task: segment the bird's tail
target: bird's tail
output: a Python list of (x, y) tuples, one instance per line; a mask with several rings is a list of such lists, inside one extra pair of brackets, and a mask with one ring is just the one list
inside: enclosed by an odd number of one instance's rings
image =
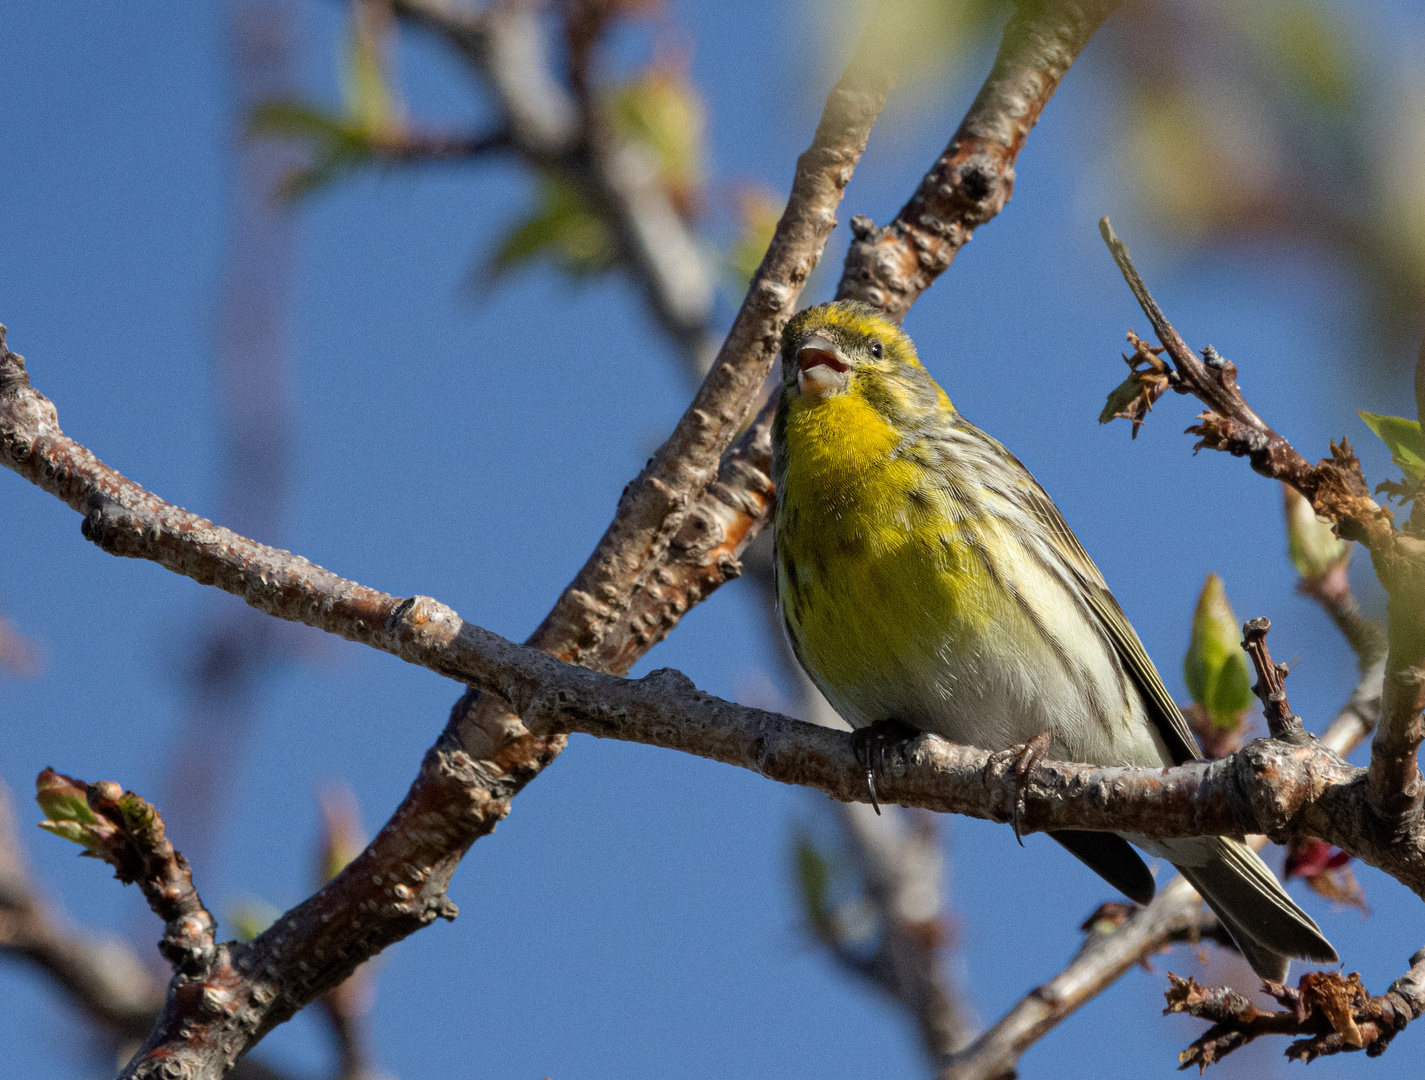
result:
[(1193, 886), (1220, 919), (1259, 978), (1280, 982), (1286, 979), (1290, 957), (1324, 963), (1338, 963), (1338, 955), (1315, 922), (1289, 896), (1268, 867), (1253, 850), (1237, 840), (1221, 837), (1203, 837), (1183, 840), (1160, 840), (1155, 844)]

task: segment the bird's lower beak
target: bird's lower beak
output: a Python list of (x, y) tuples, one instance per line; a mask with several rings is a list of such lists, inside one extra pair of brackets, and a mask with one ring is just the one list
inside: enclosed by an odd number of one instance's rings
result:
[(846, 391), (849, 385), (850, 367), (840, 356), (834, 344), (820, 337), (811, 337), (802, 343), (796, 354), (798, 370), (797, 381), (799, 391), (804, 394), (819, 398)]

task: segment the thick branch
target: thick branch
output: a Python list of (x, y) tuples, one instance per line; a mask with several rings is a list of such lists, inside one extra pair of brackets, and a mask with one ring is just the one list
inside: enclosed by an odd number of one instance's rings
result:
[(1370, 549), (1375, 570), (1389, 597), (1386, 659), (1381, 719), (1373, 738), (1370, 771), (1371, 807), (1384, 825), (1406, 832), (1418, 825), (1425, 802), (1425, 780), (1418, 766), (1418, 752), (1425, 735), (1422, 710), (1425, 706), (1425, 539), (1394, 527), (1391, 511), (1372, 500), (1358, 461), (1346, 442), (1331, 445), (1332, 457), (1312, 465), (1250, 407), (1237, 384), (1238, 369), (1209, 346), (1199, 360), (1161, 310), (1133, 265), (1128, 251), (1104, 217), (1099, 229), (1124, 277), (1173, 362), (1173, 389), (1199, 397), (1209, 408), (1190, 431), (1202, 437), (1197, 445), (1247, 457), (1256, 472), (1288, 483), (1310, 501), (1316, 513), (1335, 522), (1342, 538), (1358, 540)]
[[(1019, 1057), (1038, 1040), (1127, 972), (1176, 940), (1181, 940), (1200, 930), (1207, 936), (1202, 920), (1203, 906), (1199, 896), (1180, 875), (1176, 877), (1144, 908), (1133, 912), (1107, 934), (1092, 936), (1064, 970), (1047, 983), (1031, 991), (976, 1040), (950, 1059), (938, 1080), (995, 1080), (1012, 1074)], [(1379, 711), (1380, 687), (1379, 664), (1363, 678), (1320, 741), (1320, 745), (1344, 758), (1370, 733), (1360, 718)]]
[(866, 216), (853, 217), (851, 225), (855, 237), (847, 256), (837, 298), (863, 300), (880, 308), (899, 323), (916, 299), (945, 271), (976, 229), (999, 213), (1012, 195), (1017, 155), (1063, 77), (1099, 26), (1123, 0), (1022, 0), (1005, 30), (994, 67), (956, 133), (906, 205), (889, 225), (877, 228)]

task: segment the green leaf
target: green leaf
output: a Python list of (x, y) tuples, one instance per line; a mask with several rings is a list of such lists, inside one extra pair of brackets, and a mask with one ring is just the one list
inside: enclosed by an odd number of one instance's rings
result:
[(622, 136), (651, 150), (658, 163), (662, 183), (680, 209), (687, 209), (702, 181), (702, 151), (705, 120), (702, 101), (684, 73), (676, 67), (664, 65), (654, 67), (616, 89), (608, 99), (605, 112), (613, 128)]
[(42, 829), (85, 848), (85, 853), (103, 858), (107, 843), (116, 833), (114, 825), (93, 813), (87, 802), (87, 784), (47, 768), (38, 775), (36, 783), (36, 801), (47, 818), (37, 824)]
[(541, 179), (535, 208), (530, 215), (510, 228), (484, 267), (485, 281), (494, 281), (537, 259), (547, 258), (559, 269), (576, 278), (585, 278), (608, 270), (614, 262), (614, 239), (607, 225), (591, 211), (578, 191), (561, 180), (546, 176)]
[(1240, 625), (1227, 599), (1221, 578), (1211, 572), (1207, 577), (1194, 615), (1191, 641), (1184, 663), (1184, 678), (1192, 698), (1204, 709), (1215, 726), (1230, 727), (1239, 722), (1239, 715), (1250, 707), (1253, 699), (1245, 655), (1240, 645), (1241, 637)]
[(834, 922), (829, 899), (830, 869), (827, 861), (807, 835), (803, 834), (796, 837), (796, 867), (801, 899), (808, 926), (819, 939), (828, 940), (834, 935)]
[(1348, 556), (1349, 549), (1346, 543), (1337, 536), (1329, 523), (1318, 518), (1309, 501), (1293, 488), (1283, 484), (1288, 542), (1288, 555), (1299, 574), (1306, 579), (1318, 578)]
[(249, 116), (248, 133), (250, 137), (282, 138), (305, 145), (309, 163), (290, 172), (281, 181), (279, 192), (284, 198), (295, 200), (325, 187), (373, 159), (376, 134), (345, 117), (302, 102), (275, 100), (257, 104)]
[(1409, 480), (1418, 481), (1425, 477), (1425, 443), (1419, 421), (1358, 410), (1358, 414), (1371, 431), (1384, 442), (1391, 452), (1393, 461), (1406, 475)]
[(253, 940), (271, 926), (281, 914), (278, 908), (259, 898), (246, 898), (233, 905), (227, 913), (227, 920), (233, 927), (237, 940), (244, 942)]
[(738, 292), (745, 291), (760, 265), (773, 238), (786, 201), (770, 191), (754, 186), (748, 186), (738, 193), (739, 233), (732, 243), (727, 256), (728, 271), (733, 277)]

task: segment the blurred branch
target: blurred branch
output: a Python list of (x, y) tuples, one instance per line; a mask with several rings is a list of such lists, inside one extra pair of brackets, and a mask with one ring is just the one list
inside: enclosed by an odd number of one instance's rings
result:
[(1422, 710), (1425, 706), (1425, 537), (1413, 534), (1414, 520), (1402, 531), (1394, 526), (1391, 512), (1372, 499), (1358, 460), (1345, 441), (1331, 446), (1332, 457), (1313, 466), (1249, 406), (1236, 382), (1238, 369), (1209, 346), (1199, 360), (1165, 316), (1134, 267), (1127, 249), (1104, 218), (1099, 225), (1105, 242), (1174, 365), (1173, 389), (1198, 397), (1209, 408), (1190, 431), (1201, 436), (1198, 446), (1247, 457), (1255, 471), (1288, 483), (1310, 502), (1316, 513), (1335, 522), (1341, 538), (1357, 540), (1370, 549), (1376, 574), (1389, 596), (1386, 658), (1381, 718), (1372, 743), (1369, 789), (1370, 810), (1382, 827), (1406, 834), (1419, 828), (1425, 802), (1425, 780), (1418, 766), (1418, 750), (1425, 737)]
[[(233, 174), (211, 358), (221, 439), (216, 500), (222, 518), (242, 534), (280, 543), (285, 527), (293, 433), (288, 321), (296, 252), (295, 224), (276, 198), (277, 187), (294, 162), (293, 147), (244, 139), (234, 130), (230, 164)], [(183, 714), (158, 798), (180, 830), (185, 851), (200, 861), (216, 847), (220, 809), (228, 799), (230, 779), (246, 747), (254, 723), (256, 692), (262, 679), (292, 654), (299, 629), (277, 624), (223, 597), (206, 597), (194, 625), (178, 636), (175, 661), (183, 677)], [(220, 42), (226, 58), (235, 115), (242, 118), (255, 102), (293, 92), (296, 83), (297, 17), (295, 0), (229, 0)]]
[(650, 311), (677, 348), (689, 373), (699, 379), (708, 368), (716, 347), (710, 327), (713, 299), (713, 275), (696, 236), (683, 220), (659, 181), (657, 166), (648, 153), (611, 133), (582, 104), (578, 93), (565, 87), (554, 75), (542, 26), (534, 6), (514, 0), (497, 0), (481, 10), (459, 0), (394, 0), (396, 15), (441, 37), (461, 54), (484, 84), (501, 116), (504, 145), (538, 170), (553, 172), (575, 188), (611, 227), (622, 264), (641, 287)]
[(164, 986), (128, 946), (116, 940), (96, 939), (69, 926), (31, 882), (15, 827), (14, 809), (8, 790), (0, 785), (0, 952), (31, 964), (48, 975), (89, 1018), (121, 1040), (139, 1040), (149, 1032), (163, 1002)]
[(17, 631), (13, 625), (0, 611), (0, 669), (18, 677), (30, 677), (38, 672), (40, 665), (39, 652), (31, 642)]
[(999, 214), (1012, 195), (1017, 155), (1063, 77), (1103, 21), (1122, 4), (1122, 0), (1020, 0), (1006, 28), (993, 69), (951, 141), (892, 223), (880, 228), (863, 215), (851, 219), (853, 238), (837, 294), (839, 299), (860, 299), (881, 309), (899, 323), (915, 300), (946, 270), (977, 227)]
[[(844, 845), (879, 926), (875, 949), (868, 954), (848, 940), (835, 919), (825, 920), (817, 936), (839, 965), (901, 1006), (914, 1024), (930, 1063), (937, 1066), (947, 1055), (964, 1045), (972, 1034), (970, 1009), (960, 993), (947, 981), (941, 960), (949, 930), (943, 897), (944, 857), (933, 821), (920, 812), (889, 806), (879, 815), (867, 804), (836, 802), (832, 805), (841, 829)], [(847, 730), (847, 724), (799, 670), (793, 677), (802, 690), (807, 719), (825, 728)]]

